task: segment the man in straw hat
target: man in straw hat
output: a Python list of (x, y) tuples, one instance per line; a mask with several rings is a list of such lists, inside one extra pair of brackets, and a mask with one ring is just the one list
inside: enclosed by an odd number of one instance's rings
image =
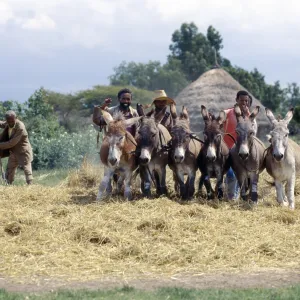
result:
[[(228, 198), (231, 200), (235, 200), (238, 198), (240, 189), (239, 188), (238, 182), (232, 168), (230, 168), (227, 174), (225, 179), (227, 186)], [(226, 113), (226, 119), (223, 126), (224, 132), (230, 134), (236, 141), (237, 137), (236, 128), (237, 124), (237, 120), (235, 115), (234, 108), (231, 108), (223, 111)], [(251, 107), (252, 103), (252, 98), (247, 91), (241, 90), (237, 92), (236, 101), (240, 108), (244, 118), (250, 116), (250, 112), (249, 108)], [(229, 136), (225, 134), (224, 140), (230, 150), (234, 145), (234, 140)], [(253, 125), (254, 130), (256, 136), (257, 130), (257, 124), (255, 119)]]
[(173, 123), (172, 118), (170, 112), (167, 111), (168, 106), (172, 105), (172, 104), (176, 105), (175, 101), (172, 98), (168, 97), (164, 90), (155, 90), (154, 93), (155, 93), (155, 97), (152, 103), (153, 106), (154, 104), (154, 109), (148, 114), (153, 114), (153, 116), (156, 122), (161, 124), (166, 127), (169, 131), (172, 127)]

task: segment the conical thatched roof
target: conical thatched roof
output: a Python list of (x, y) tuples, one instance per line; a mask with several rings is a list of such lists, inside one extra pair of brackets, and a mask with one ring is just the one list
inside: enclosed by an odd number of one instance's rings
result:
[[(191, 128), (194, 132), (199, 134), (203, 131), (204, 125), (201, 113), (201, 105), (205, 105), (211, 113), (218, 114), (220, 110), (225, 109), (232, 108), (235, 102), (237, 92), (240, 90), (247, 90), (239, 84), (231, 75), (224, 70), (219, 68), (208, 71), (203, 74), (195, 81), (181, 91), (175, 99), (178, 108), (184, 105), (188, 110), (191, 122)], [(250, 93), (253, 100), (251, 110), (256, 106), (259, 105), (261, 109), (257, 118), (258, 128), (258, 136), (265, 141), (265, 135), (269, 129), (269, 124), (265, 114), (264, 106)]]

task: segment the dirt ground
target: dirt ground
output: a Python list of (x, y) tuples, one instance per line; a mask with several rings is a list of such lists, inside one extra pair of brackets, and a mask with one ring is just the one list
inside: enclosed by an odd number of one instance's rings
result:
[(296, 284), (300, 284), (300, 270), (270, 270), (266, 270), (253, 273), (229, 273), (207, 274), (178, 274), (169, 277), (153, 278), (149, 277), (139, 278), (103, 278), (98, 280), (77, 282), (73, 282), (51, 278), (39, 278), (35, 279), (36, 283), (26, 283), (24, 278), (21, 283), (0, 276), (0, 288), (8, 291), (17, 292), (49, 292), (61, 289), (89, 289), (93, 290), (100, 289), (109, 289), (126, 286), (130, 286), (139, 289), (150, 290), (162, 287), (177, 287), (203, 289), (212, 288), (271, 288), (291, 286)]

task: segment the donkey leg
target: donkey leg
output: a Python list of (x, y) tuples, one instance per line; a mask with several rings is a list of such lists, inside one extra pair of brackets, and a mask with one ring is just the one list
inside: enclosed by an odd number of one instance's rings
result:
[(204, 184), (206, 188), (207, 192), (207, 198), (210, 200), (214, 198), (214, 196), (211, 184), (209, 175), (205, 174), (204, 179)]
[(186, 197), (186, 187), (184, 181), (184, 177), (183, 173), (179, 172), (181, 171), (177, 169), (176, 171), (178, 186), (179, 184), (179, 194), (182, 199), (185, 199)]
[(120, 194), (122, 189), (123, 185), (126, 175), (127, 174), (120, 174), (118, 178), (117, 184), (117, 188), (116, 193), (119, 194)]
[(132, 178), (132, 173), (131, 171), (127, 171), (125, 174), (124, 185), (124, 198), (130, 200), (132, 200), (131, 182)]
[(159, 185), (156, 187), (158, 187), (157, 191), (159, 196), (161, 195), (165, 195), (167, 194), (166, 179), (166, 168), (164, 167), (160, 168), (162, 169), (157, 170), (158, 179)]
[(258, 201), (258, 192), (257, 194), (258, 186), (259, 174), (252, 172), (250, 176), (250, 177), (251, 199), (254, 203), (257, 203)]
[(142, 183), (143, 187), (142, 186), (143, 195), (148, 198), (152, 197), (151, 196), (151, 176), (148, 170), (144, 169), (143, 172), (141, 172)]
[(192, 170), (188, 176), (188, 191), (187, 195), (188, 199), (191, 199), (193, 196), (195, 192), (195, 183), (196, 171)]
[(295, 208), (294, 197), (295, 181), (295, 173), (294, 171), (291, 177), (287, 182), (287, 197), (289, 205), (289, 208), (293, 210)]
[(106, 192), (108, 195), (107, 188), (108, 186), (111, 181), (111, 177), (113, 174), (114, 173), (110, 170), (106, 170), (103, 178), (99, 186), (98, 194), (96, 200), (99, 201), (103, 199), (106, 195)]
[(286, 206), (287, 204), (287, 203), (284, 198), (284, 194), (283, 185), (281, 181), (275, 180), (275, 185), (277, 198), (277, 202), (281, 205), (282, 205)]
[(216, 187), (217, 185), (217, 195), (218, 199), (222, 199), (224, 197), (223, 186), (223, 173), (221, 169), (217, 169), (219, 170), (216, 170), (217, 183)]

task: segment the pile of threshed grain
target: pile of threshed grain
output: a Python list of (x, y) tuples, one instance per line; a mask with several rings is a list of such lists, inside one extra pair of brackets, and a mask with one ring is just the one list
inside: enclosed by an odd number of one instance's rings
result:
[[(300, 181), (296, 185), (296, 208), (294, 212), (286, 208), (277, 207), (275, 199), (275, 189), (265, 181), (272, 181), (265, 173), (262, 177), (260, 188), (260, 204), (254, 209), (247, 204), (200, 200), (196, 199), (186, 204), (163, 197), (156, 199), (140, 199), (131, 203), (115, 198), (100, 204), (95, 202), (99, 181), (103, 174), (101, 170), (86, 164), (80, 170), (71, 174), (67, 183), (58, 187), (44, 187), (39, 185), (10, 187), (0, 186), (0, 246), (1, 250), (0, 263), (0, 275), (14, 278), (28, 278), (51, 277), (75, 280), (88, 280), (110, 276), (147, 276), (156, 277), (185, 272), (193, 273), (233, 271), (242, 270), (255, 271), (268, 268), (279, 268), (290, 269), (300, 267)], [(172, 187), (171, 178), (168, 184)]]

